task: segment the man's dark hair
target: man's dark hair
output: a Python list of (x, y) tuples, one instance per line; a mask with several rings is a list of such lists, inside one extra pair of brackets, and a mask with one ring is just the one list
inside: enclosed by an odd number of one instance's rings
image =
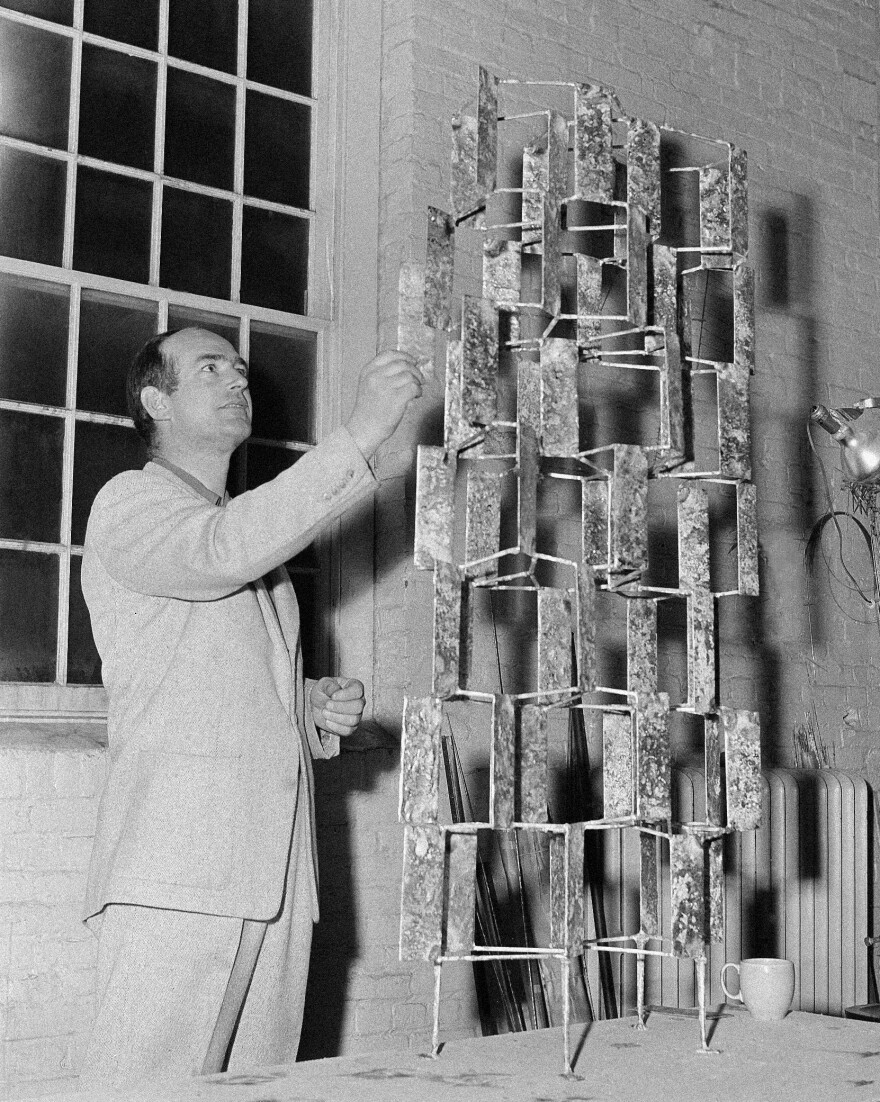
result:
[(128, 411), (134, 422), (135, 429), (147, 445), (148, 451), (152, 452), (154, 446), (155, 422), (144, 407), (141, 398), (141, 390), (147, 386), (154, 386), (167, 395), (175, 392), (179, 383), (179, 378), (172, 358), (163, 351), (164, 340), (179, 330), (169, 330), (155, 336), (145, 343), (134, 358), (127, 377), (126, 392)]

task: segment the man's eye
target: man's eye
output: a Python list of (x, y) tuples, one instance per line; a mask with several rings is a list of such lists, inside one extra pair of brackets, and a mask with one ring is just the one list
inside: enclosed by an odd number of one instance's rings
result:
[(214, 362), (210, 362), (203, 365), (203, 370), (210, 371), (216, 371), (216, 365)]

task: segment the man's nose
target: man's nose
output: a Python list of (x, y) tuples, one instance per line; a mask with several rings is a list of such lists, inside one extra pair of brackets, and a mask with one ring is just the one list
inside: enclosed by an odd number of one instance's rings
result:
[(242, 390), (248, 387), (248, 378), (236, 370), (233, 370), (233, 376), (229, 382), (229, 388), (238, 391)]

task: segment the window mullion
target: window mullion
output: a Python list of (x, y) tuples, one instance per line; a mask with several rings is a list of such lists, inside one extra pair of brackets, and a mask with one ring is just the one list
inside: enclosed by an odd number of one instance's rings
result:
[(74, 15), (74, 33), (72, 39), (72, 44), (68, 134), (68, 151), (70, 158), (68, 162), (65, 197), (64, 234), (62, 253), (62, 268), (71, 270), (73, 263), (74, 229), (75, 219), (78, 141), (80, 102), (82, 47), (82, 35), (84, 0), (76, 0)]
[(60, 532), (60, 542), (65, 549), (59, 557), (59, 574), (56, 667), (56, 682), (65, 685), (67, 678), (70, 581), (70, 554), (76, 421), (75, 416), (77, 393), (77, 368), (81, 290), (79, 284), (73, 284), (70, 289), (68, 334), (67, 367), (62, 467), (62, 486)]
[(153, 168), (156, 176), (152, 189), (151, 231), (149, 280), (150, 286), (160, 286), (161, 239), (163, 192), (162, 176), (164, 172), (165, 138), (165, 121), (167, 97), (169, 0), (160, 0), (159, 11), (159, 57), (157, 69), (155, 120), (154, 131), (154, 161)]
[(244, 175), (244, 153), (245, 131), (247, 45), (248, 25), (248, 0), (241, 0), (238, 13), (237, 70), (234, 152), (232, 239), (231, 248), (231, 299), (235, 302), (240, 302), (242, 249)]

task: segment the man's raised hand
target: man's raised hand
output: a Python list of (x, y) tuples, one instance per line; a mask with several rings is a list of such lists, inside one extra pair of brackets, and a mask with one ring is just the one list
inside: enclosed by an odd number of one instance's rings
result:
[(409, 403), (422, 394), (423, 378), (415, 363), (414, 357), (398, 350), (389, 350), (380, 353), (362, 369), (354, 407), (346, 425), (363, 455), (369, 459), (382, 443), (391, 436), (399, 424)]
[(343, 737), (353, 734), (360, 722), (365, 704), (365, 692), (363, 683), (356, 679), (324, 677), (312, 684), (309, 701), (316, 726), (325, 731)]

